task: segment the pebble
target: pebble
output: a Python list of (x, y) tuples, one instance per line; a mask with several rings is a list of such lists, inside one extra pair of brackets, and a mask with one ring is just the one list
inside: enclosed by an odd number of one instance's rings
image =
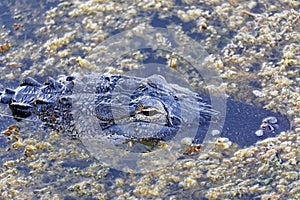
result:
[(260, 97), (261, 98), (265, 96), (266, 95), (262, 92), (258, 90), (253, 90), (252, 92), (256, 97)]

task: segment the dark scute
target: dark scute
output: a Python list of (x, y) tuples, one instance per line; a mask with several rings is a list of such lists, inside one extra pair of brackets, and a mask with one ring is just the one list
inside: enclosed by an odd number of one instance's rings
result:
[(54, 93), (61, 92), (63, 88), (63, 85), (51, 77), (50, 76), (44, 84), (47, 86), (44, 89), (43, 87), (43, 92), (46, 93)]
[(27, 117), (31, 116), (32, 112), (32, 109), (28, 107), (22, 106), (24, 105), (12, 104), (14, 105), (9, 105), (9, 106), (12, 111), (12, 115), (17, 119), (15, 120), (19, 120), (23, 118), (27, 118)]
[(73, 76), (67, 76), (66, 79), (66, 81), (74, 81), (76, 78)]
[(25, 78), (20, 85), (21, 86), (32, 86), (41, 87), (39, 86), (43, 85), (34, 79), (30, 77), (26, 78)]
[(72, 104), (72, 98), (64, 96), (60, 98), (59, 99), (59, 103), (60, 103), (65, 106), (71, 106)]
[(5, 90), (1, 95), (0, 97), (1, 103), (7, 104), (11, 103), (11, 100), (13, 96), (15, 93), (15, 91), (11, 89), (7, 88), (9, 89), (5, 89)]

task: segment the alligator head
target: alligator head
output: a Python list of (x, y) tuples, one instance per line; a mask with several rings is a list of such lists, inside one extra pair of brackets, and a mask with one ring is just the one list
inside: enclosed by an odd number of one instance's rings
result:
[[(195, 143), (199, 143), (203, 142), (209, 126), (213, 118), (218, 118), (219, 112), (212, 109), (209, 103), (209, 98), (204, 99), (203, 96), (174, 84), (169, 84), (162, 76), (154, 75), (147, 78), (142, 78), (120, 75), (105, 74), (100, 76), (92, 86), (94, 89), (90, 102), (79, 102), (91, 105), (96, 119), (97, 126), (101, 127), (101, 133), (93, 133), (96, 134), (101, 134), (117, 143), (123, 143), (127, 141), (135, 141), (140, 142), (149, 141), (153, 142), (162, 140), (167, 141), (172, 139), (178, 134), (185, 132), (177, 132), (183, 128), (187, 132), (195, 131)], [(78, 133), (74, 128), (74, 109), (84, 110), (84, 107), (74, 107), (74, 101), (76, 101), (76, 95), (85, 95), (85, 91), (73, 91), (76, 84), (76, 78), (69, 76), (62, 76), (56, 80), (50, 78), (43, 84), (40, 83), (30, 78), (25, 79), (15, 90), (7, 89), (1, 93), (1, 102), (9, 105), (12, 111), (12, 115), (18, 120), (29, 117), (33, 115), (37, 116), (49, 126), (62, 131), (73, 137), (78, 137)], [(227, 100), (227, 105), (225, 122), (224, 127), (220, 127), (220, 137), (225, 137), (242, 146), (248, 146), (253, 144), (257, 141), (265, 138), (274, 136), (283, 131), (289, 129), (289, 122), (285, 116), (250, 105), (240, 102)]]
[(202, 130), (207, 129), (212, 115), (217, 115), (217, 112), (212, 109), (210, 105), (206, 102), (196, 93), (178, 86), (170, 84), (161, 76), (157, 75), (153, 75), (147, 78), (140, 78), (117, 75), (101, 76), (96, 91), (97, 95), (96, 102), (96, 115), (105, 134), (117, 138), (121, 135), (128, 139), (136, 141), (143, 141), (148, 140), (155, 141), (162, 140), (167, 141), (172, 139), (178, 132), (181, 127), (192, 127), (197, 128), (201, 126)]

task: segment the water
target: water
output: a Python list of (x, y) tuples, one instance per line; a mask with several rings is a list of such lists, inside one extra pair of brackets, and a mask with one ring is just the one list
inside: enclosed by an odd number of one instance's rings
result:
[[(260, 2), (204, 2), (190, 6), (189, 1), (162, 2), (160, 7), (127, 2), (107, 2), (100, 6), (94, 1), (75, 2), (43, 1), (36, 3), (29, 1), (0, 1), (0, 23), (2, 27), (0, 37), (0, 45), (11, 44), (12, 48), (5, 54), (0, 54), (0, 90), (8, 87), (15, 88), (24, 77), (32, 76), (42, 83), (49, 76), (68, 75), (75, 73), (82, 75), (104, 73), (106, 67), (115, 67), (109, 71), (123, 70), (127, 73), (144, 77), (159, 72), (166, 76), (168, 81), (187, 87), (198, 92), (204, 87), (217, 94), (224, 93), (224, 88), (229, 98), (255, 105), (257, 107), (249, 107), (251, 111), (264, 106), (282, 113), (295, 113), (288, 117), (292, 122), (297, 115), (299, 108), (289, 102), (296, 102), (299, 89), (297, 62), (292, 63), (290, 68), (284, 66), (288, 58), (298, 60), (297, 47), (300, 41), (295, 37), (288, 36), (299, 34), (299, 21), (293, 12), (299, 12), (299, 8), (296, 4), (267, 1)], [(243, 199), (269, 197), (278, 195), (282, 198), (297, 198), (295, 191), (297, 178), (292, 178), (292, 172), (299, 172), (297, 165), (292, 165), (287, 173), (281, 165), (292, 161), (285, 149), (287, 143), (291, 152), (298, 150), (292, 132), (288, 132), (287, 137), (283, 134), (278, 138), (269, 139), (268, 145), (262, 143), (244, 150), (233, 145), (226, 149), (229, 143), (211, 144), (211, 150), (195, 158), (185, 158), (160, 171), (145, 174), (125, 173), (104, 166), (90, 154), (80, 140), (73, 140), (42, 125), (41, 121), (37, 119), (18, 121), (12, 119), (10, 110), (5, 105), (1, 105), (0, 127), (2, 132), (14, 124), (20, 127), (20, 132), (10, 136), (0, 135), (1, 173), (1, 198), (6, 199), (17, 198), (30, 199), (49, 198), (76, 199), (109, 198), (132, 196), (139, 198), (177, 198), (212, 199), (216, 198)], [(195, 40), (200, 47), (206, 51), (193, 51), (190, 44), (181, 49), (168, 44), (169, 40), (157, 34), (153, 34), (155, 40), (149, 46), (156, 52), (154, 57), (162, 67), (153, 68), (152, 60), (153, 52), (139, 49), (139, 43), (132, 43), (121, 49), (131, 36), (130, 32), (124, 37), (120, 37), (121, 31), (131, 31), (147, 42), (147, 24), (158, 27), (168, 28), (183, 42), (187, 36)], [(181, 68), (181, 66), (195, 66), (195, 62), (203, 63), (204, 69), (212, 69), (218, 71), (222, 79), (214, 78), (208, 80), (198, 79), (204, 74), (191, 69)], [(173, 53), (180, 62), (177, 71), (172, 75), (164, 70)], [(232, 123), (243, 118), (237, 112), (230, 113)], [(252, 94), (253, 89), (262, 91), (265, 96), (259, 99)], [(245, 14), (241, 14), (241, 9), (255, 14), (255, 19)], [(278, 189), (286, 180), (287, 193)], [(286, 30), (283, 22), (290, 23), (292, 28)], [(155, 49), (162, 46), (170, 47), (161, 51)], [(14, 24), (19, 25), (20, 29), (14, 30)], [(276, 39), (276, 45), (273, 45), (273, 34)], [(277, 96), (272, 90), (280, 91)], [(283, 171), (289, 176), (282, 177)], [(186, 59), (186, 55), (196, 55)], [(272, 17), (278, 19), (275, 23)], [(270, 98), (270, 92), (275, 95)], [(271, 35), (265, 34), (274, 31)], [(289, 75), (284, 75), (285, 70)], [(216, 100), (215, 105), (220, 105)], [(266, 165), (268, 170), (264, 171)]]

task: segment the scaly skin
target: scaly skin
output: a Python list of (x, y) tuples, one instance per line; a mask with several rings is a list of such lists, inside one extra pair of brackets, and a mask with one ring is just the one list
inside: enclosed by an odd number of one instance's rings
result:
[[(156, 75), (146, 78), (142, 78), (119, 75), (104, 74), (99, 77), (98, 82), (95, 86), (95, 90), (94, 99), (90, 103), (93, 108), (102, 132), (97, 134), (102, 134), (107, 137), (109, 137), (117, 143), (123, 143), (128, 141), (149, 142), (155, 143), (160, 140), (167, 141), (175, 137), (181, 127), (196, 127), (194, 143), (202, 143), (212, 118), (218, 118), (219, 113), (211, 108), (208, 100), (204, 100), (204, 95), (197, 94), (189, 90), (176, 85), (167, 83), (163, 77)], [(19, 119), (26, 118), (36, 115), (49, 126), (57, 130), (62, 131), (73, 137), (78, 137), (79, 133), (74, 129), (76, 121), (72, 113), (72, 104), (75, 99), (73, 88), (76, 83), (76, 78), (69, 76), (62, 76), (57, 80), (50, 78), (43, 85), (31, 78), (25, 79), (15, 90), (7, 89), (1, 93), (1, 102), (10, 106), (14, 117)], [(282, 115), (240, 102), (227, 100), (227, 105), (225, 122), (224, 127), (220, 127), (220, 136), (229, 138), (232, 141), (242, 146), (248, 146), (253, 144), (257, 141), (265, 138), (274, 136), (283, 131), (289, 129), (289, 121)], [(261, 137), (255, 134), (258, 129), (262, 135)], [(188, 117), (183, 113), (189, 113)], [(84, 93), (76, 95), (86, 95)], [(274, 118), (266, 118), (270, 116)]]

